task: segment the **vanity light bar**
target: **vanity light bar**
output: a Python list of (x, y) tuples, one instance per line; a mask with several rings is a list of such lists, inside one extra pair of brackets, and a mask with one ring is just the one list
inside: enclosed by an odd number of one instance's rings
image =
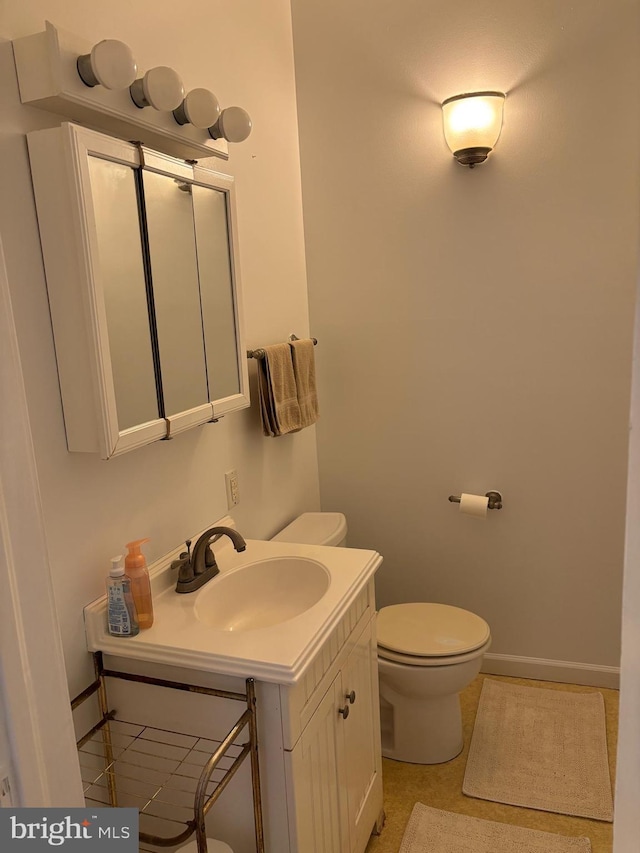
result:
[(143, 73), (138, 67), (128, 44), (108, 38), (93, 45), (46, 22), (44, 32), (16, 39), (12, 43), (22, 103), (48, 110), (84, 125), (90, 125), (124, 139), (138, 138), (148, 147), (179, 158), (191, 160), (214, 156), (228, 159), (228, 144), (244, 141), (251, 133), (252, 123), (248, 113), (240, 107), (232, 106), (222, 110), (215, 95), (206, 89), (197, 88), (185, 93), (182, 81), (174, 69), (167, 66), (157, 66)]

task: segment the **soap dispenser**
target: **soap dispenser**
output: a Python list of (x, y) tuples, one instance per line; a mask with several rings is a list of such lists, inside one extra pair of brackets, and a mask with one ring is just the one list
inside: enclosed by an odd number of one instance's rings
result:
[(154, 619), (150, 580), (145, 557), (141, 550), (141, 545), (151, 540), (146, 538), (129, 542), (125, 547), (129, 549), (124, 562), (125, 572), (131, 583), (131, 590), (137, 613), (138, 624), (141, 629), (146, 629), (152, 626)]
[(107, 622), (109, 634), (113, 636), (130, 637), (137, 635), (139, 631), (135, 607), (131, 591), (131, 581), (126, 577), (121, 554), (111, 560), (111, 567), (107, 581)]

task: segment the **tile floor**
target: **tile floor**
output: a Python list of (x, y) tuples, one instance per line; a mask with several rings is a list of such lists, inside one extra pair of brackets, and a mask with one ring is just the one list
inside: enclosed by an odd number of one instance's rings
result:
[(480, 674), (461, 695), (465, 745), (462, 753), (452, 761), (439, 765), (415, 765), (383, 759), (384, 803), (386, 822), (381, 835), (372, 837), (365, 853), (398, 853), (404, 830), (415, 801), (429, 806), (486, 819), (569, 836), (586, 836), (591, 839), (592, 853), (612, 853), (612, 824), (583, 818), (560, 815), (471, 798), (462, 794), (462, 785), (469, 746), (483, 679), (487, 677), (518, 684), (582, 692), (599, 691), (604, 695), (607, 723), (607, 732), (611, 778), (615, 778), (615, 756), (618, 714), (618, 691), (614, 690)]

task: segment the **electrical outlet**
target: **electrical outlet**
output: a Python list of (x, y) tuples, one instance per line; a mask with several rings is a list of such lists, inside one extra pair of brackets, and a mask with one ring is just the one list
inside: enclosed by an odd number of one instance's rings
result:
[(236, 470), (225, 472), (225, 478), (227, 497), (227, 508), (230, 509), (239, 504), (240, 500), (238, 474)]

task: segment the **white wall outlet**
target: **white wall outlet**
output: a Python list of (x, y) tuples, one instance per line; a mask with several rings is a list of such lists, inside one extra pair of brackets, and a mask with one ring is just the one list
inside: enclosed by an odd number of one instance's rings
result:
[(227, 508), (230, 509), (239, 504), (240, 500), (238, 474), (236, 470), (225, 472), (225, 478), (227, 497)]

